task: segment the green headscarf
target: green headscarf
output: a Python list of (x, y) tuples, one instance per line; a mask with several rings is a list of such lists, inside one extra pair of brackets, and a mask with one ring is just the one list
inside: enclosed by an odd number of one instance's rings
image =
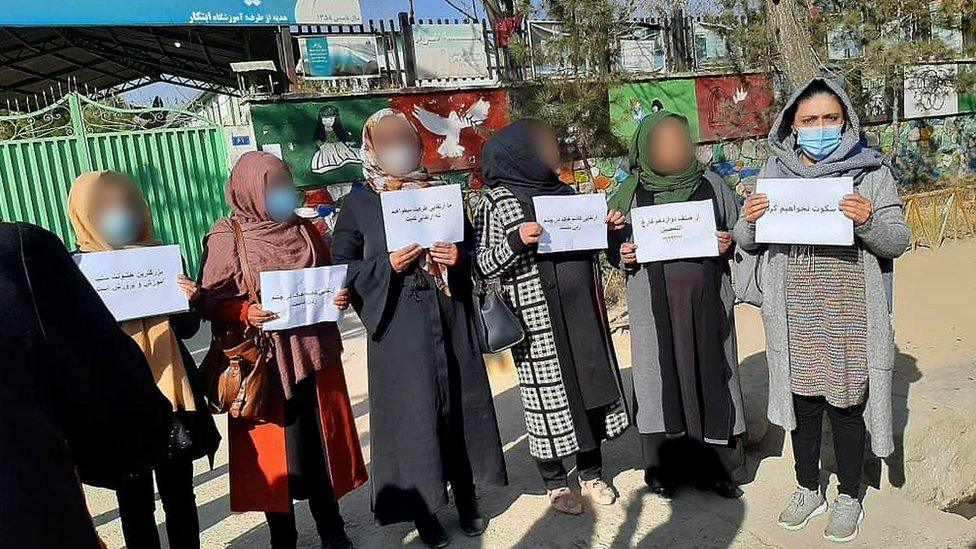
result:
[(662, 175), (656, 173), (650, 163), (650, 139), (660, 122), (669, 117), (674, 117), (686, 122), (685, 116), (662, 110), (644, 117), (639, 123), (631, 139), (629, 149), (629, 163), (630, 175), (621, 184), (609, 204), (610, 209), (620, 211), (626, 215), (631, 208), (638, 184), (642, 185), (645, 189), (654, 193), (654, 204), (663, 204), (687, 201), (699, 187), (706, 167), (694, 156), (688, 167), (676, 174)]

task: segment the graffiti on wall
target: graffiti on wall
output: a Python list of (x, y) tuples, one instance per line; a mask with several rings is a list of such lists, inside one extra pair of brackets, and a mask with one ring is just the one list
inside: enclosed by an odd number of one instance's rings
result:
[(955, 85), (959, 67), (953, 63), (948, 65), (922, 65), (905, 70), (904, 100), (905, 118), (911, 118), (950, 115), (958, 113), (958, 96)]
[(450, 93), (412, 94), (390, 97), (390, 106), (406, 114), (420, 133), (425, 145), (424, 166), (433, 173), (474, 169), (480, 167), (480, 150), (487, 137), (508, 123), (508, 95), (504, 90), (491, 90)]

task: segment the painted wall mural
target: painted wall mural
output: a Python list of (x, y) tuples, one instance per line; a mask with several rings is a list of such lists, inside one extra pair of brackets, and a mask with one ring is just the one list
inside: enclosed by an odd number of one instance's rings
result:
[[(945, 118), (930, 118), (905, 121), (898, 126), (899, 138), (895, 158), (895, 164), (901, 184), (908, 186), (926, 185), (936, 181), (972, 176), (976, 169), (976, 115), (968, 114)], [(895, 147), (895, 131), (891, 124), (866, 128), (865, 135), (869, 146), (877, 148), (890, 155)]]
[(487, 90), (483, 91), (447, 92), (289, 102), (251, 104), (251, 115), (258, 147), (279, 155), (291, 167), (297, 187), (308, 188), (339, 185), (347, 192), (350, 184), (362, 178), (360, 154), (363, 124), (370, 115), (383, 108), (392, 107), (405, 113), (418, 130), (425, 144), (424, 166), (433, 173), (480, 169), (480, 149), (487, 136), (508, 123), (508, 98), (505, 90)]
[(261, 149), (279, 154), (292, 170), (296, 185), (300, 187), (316, 187), (354, 181), (362, 178), (361, 161), (359, 157), (363, 124), (370, 115), (388, 105), (388, 100), (385, 96), (363, 98), (256, 104), (251, 105), (251, 116), (257, 142)]
[(741, 77), (731, 76), (706, 77), (696, 78), (696, 100), (699, 119), (700, 137), (701, 141), (713, 141), (761, 135), (767, 132), (776, 115), (773, 79), (767, 75), (746, 75)]
[(405, 113), (419, 130), (425, 145), (424, 166), (433, 173), (480, 168), (480, 150), (485, 140), (495, 131), (505, 126), (509, 121), (507, 92), (503, 90), (489, 90), (452, 93), (408, 94), (391, 97), (389, 103), (391, 107)]
[(625, 144), (636, 129), (638, 122), (645, 116), (663, 109), (687, 116), (693, 139), (699, 140), (698, 108), (696, 98), (696, 84), (694, 79), (674, 79), (651, 82), (632, 83), (613, 88), (609, 92), (610, 114), (614, 132)]
[(755, 74), (740, 76), (713, 76), (688, 79), (662, 80), (627, 84), (610, 90), (609, 95), (611, 118), (615, 134), (626, 143), (636, 128), (637, 122), (648, 114), (665, 109), (687, 116), (695, 140), (704, 142), (746, 138), (762, 135), (766, 132), (775, 116), (775, 88), (772, 76)]

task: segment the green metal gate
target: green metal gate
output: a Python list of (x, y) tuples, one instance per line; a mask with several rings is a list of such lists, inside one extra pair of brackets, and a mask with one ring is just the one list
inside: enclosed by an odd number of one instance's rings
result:
[(71, 250), (74, 246), (74, 237), (66, 213), (66, 201), (71, 182), (85, 171), (111, 169), (130, 175), (142, 188), (152, 210), (156, 237), (164, 242), (181, 245), (191, 276), (197, 272), (202, 252), (202, 238), (213, 222), (227, 213), (223, 190), (228, 174), (226, 142), (222, 128), (199, 114), (167, 108), (135, 109), (118, 108), (99, 103), (81, 95), (72, 93), (44, 109), (26, 114), (0, 117), (0, 219), (7, 221), (25, 221), (45, 227), (59, 236)]

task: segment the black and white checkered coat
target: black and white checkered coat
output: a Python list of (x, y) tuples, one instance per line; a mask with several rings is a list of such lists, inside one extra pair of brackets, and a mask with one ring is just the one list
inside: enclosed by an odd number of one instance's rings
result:
[[(539, 459), (550, 460), (575, 454), (579, 447), (561, 373), (549, 312), (533, 249), (518, 253), (509, 242), (525, 218), (521, 204), (511, 192), (500, 186), (484, 192), (475, 217), (476, 262), (479, 275), (486, 279), (500, 278), (503, 295), (513, 311), (521, 317), (527, 334), (526, 339), (512, 349), (518, 375), (531, 455)], [(612, 438), (623, 432), (629, 424), (627, 412), (622, 408), (608, 413), (606, 417), (607, 437)]]

